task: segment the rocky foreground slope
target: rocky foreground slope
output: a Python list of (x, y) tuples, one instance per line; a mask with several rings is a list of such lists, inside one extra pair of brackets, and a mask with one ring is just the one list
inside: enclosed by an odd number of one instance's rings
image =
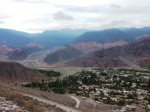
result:
[(23, 109), (19, 106), (14, 103), (14, 102), (6, 100), (4, 97), (0, 97), (0, 112), (28, 112), (28, 111)]

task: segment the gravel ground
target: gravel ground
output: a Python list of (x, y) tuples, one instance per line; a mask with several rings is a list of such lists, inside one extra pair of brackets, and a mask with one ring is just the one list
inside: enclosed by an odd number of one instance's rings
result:
[(7, 101), (4, 97), (0, 97), (0, 112), (29, 112), (25, 110), (24, 110), (20, 107), (15, 104), (15, 103), (11, 101)]

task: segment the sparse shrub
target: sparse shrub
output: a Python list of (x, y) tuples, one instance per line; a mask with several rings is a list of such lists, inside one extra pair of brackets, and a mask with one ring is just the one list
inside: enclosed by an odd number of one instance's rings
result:
[(55, 93), (64, 94), (66, 93), (66, 90), (63, 88), (54, 88), (53, 90)]

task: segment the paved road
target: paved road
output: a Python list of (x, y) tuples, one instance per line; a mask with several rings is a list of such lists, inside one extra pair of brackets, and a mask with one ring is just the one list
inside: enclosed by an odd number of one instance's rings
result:
[(76, 102), (76, 106), (74, 107), (79, 108), (80, 104), (81, 101), (77, 98), (75, 96), (71, 96), (70, 94), (70, 97), (74, 99)]
[[(68, 112), (82, 112), (78, 110), (71, 107), (60, 104), (47, 99), (39, 97), (40, 96), (36, 96), (29, 94), (24, 94), (23, 92), (23, 95), (31, 97), (34, 99), (37, 99), (39, 101), (43, 101), (41, 102), (47, 103), (51, 105), (55, 105), (60, 108)], [(74, 97), (73, 96), (73, 98), (74, 98)], [(75, 99), (76, 99), (76, 98), (75, 97)], [(77, 106), (78, 106), (78, 105), (77, 104)]]

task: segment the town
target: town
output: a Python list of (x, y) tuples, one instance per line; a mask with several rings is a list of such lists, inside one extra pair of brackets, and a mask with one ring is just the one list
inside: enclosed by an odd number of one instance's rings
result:
[[(94, 100), (98, 103), (102, 102), (106, 104), (114, 105), (121, 108), (116, 108), (116, 111), (123, 112), (130, 111), (128, 112), (136, 111), (137, 107), (144, 109), (145, 112), (149, 112), (150, 110), (150, 69), (146, 68), (142, 70), (128, 69), (109, 69), (97, 68), (90, 71), (85, 71), (77, 72), (76, 74), (67, 76), (63, 78), (59, 78), (60, 75), (58, 72), (54, 72), (51, 78), (49, 73), (49, 80), (44, 80), (41, 82), (33, 82), (29, 84), (24, 85), (24, 86), (51, 92), (62, 94), (68, 93), (75, 94), (83, 97), (81, 98), (84, 99), (89, 98)], [(54, 75), (55, 73), (59, 75)]]

